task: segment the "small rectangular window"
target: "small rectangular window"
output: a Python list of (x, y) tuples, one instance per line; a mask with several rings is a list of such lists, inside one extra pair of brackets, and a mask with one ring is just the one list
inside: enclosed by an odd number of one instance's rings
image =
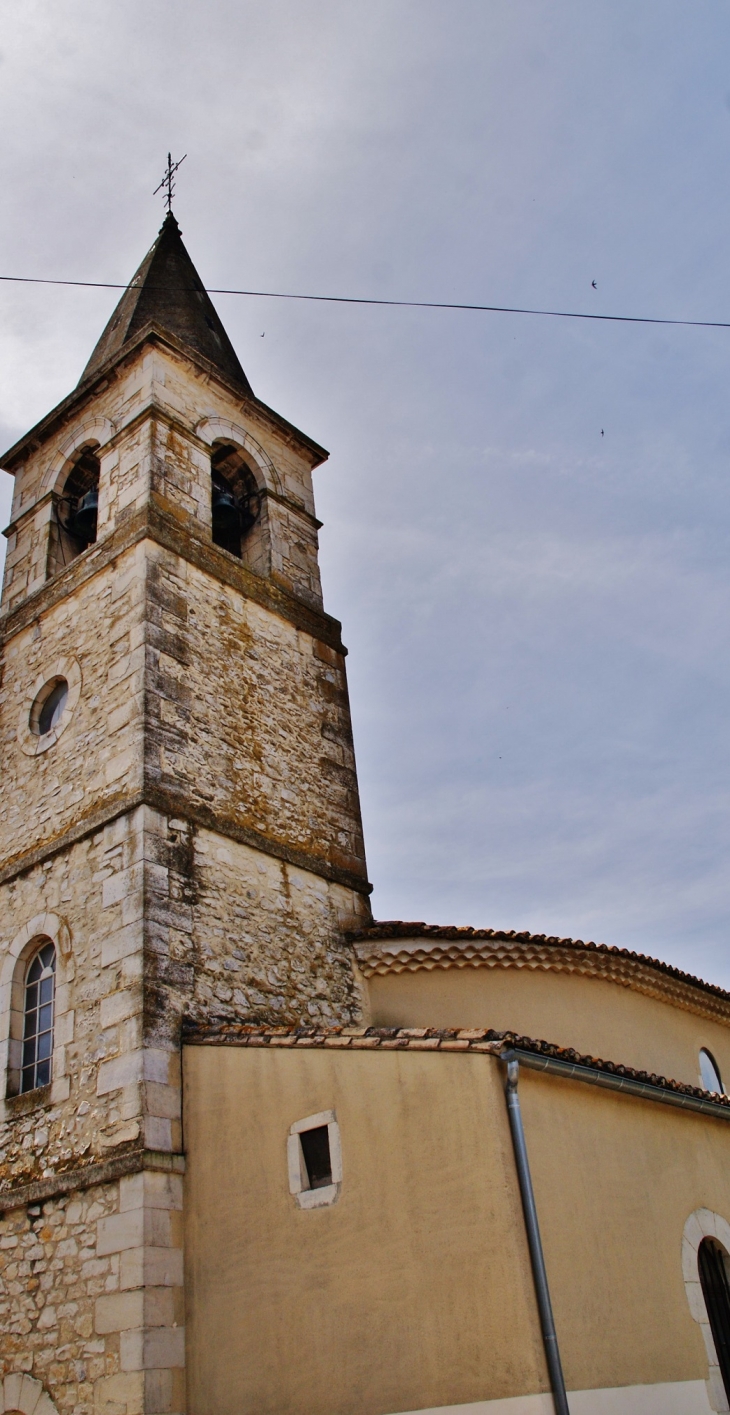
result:
[(292, 1124), (287, 1139), (287, 1159), (289, 1190), (300, 1209), (322, 1208), (336, 1202), (342, 1186), (342, 1160), (340, 1134), (335, 1112), (330, 1110), (306, 1116)]
[(324, 1125), (301, 1132), (299, 1137), (309, 1182), (310, 1189), (315, 1189), (331, 1185), (333, 1181), (329, 1139), (329, 1127)]

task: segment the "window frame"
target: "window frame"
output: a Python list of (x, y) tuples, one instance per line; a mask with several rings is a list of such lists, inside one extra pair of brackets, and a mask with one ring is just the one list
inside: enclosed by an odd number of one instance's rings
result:
[[(29, 684), (18, 715), (16, 734), (18, 745), (25, 755), (37, 757), (53, 747), (69, 726), (80, 698), (83, 684), (80, 664), (77, 659), (68, 657), (49, 662), (33, 683)], [(64, 708), (55, 726), (45, 734), (39, 735), (34, 717), (37, 702), (39, 714), (42, 706), (41, 698), (58, 679), (64, 679), (69, 686)]]
[[(47, 912), (30, 917), (14, 936), (0, 965), (0, 1099), (0, 1121), (35, 1108), (59, 1103), (68, 1098), (70, 1091), (67, 1050), (75, 1032), (72, 987), (74, 968), (71, 935), (66, 919), (59, 915)], [(33, 1090), (21, 1092), (21, 1073), (25, 1020), (25, 988), (27, 973), (36, 954), (49, 942), (54, 945), (56, 953), (52, 1071), (52, 1082)]]
[[(19, 1094), (26, 1094), (51, 1084), (53, 1077), (53, 1056), (55, 1025), (55, 1009), (58, 956), (56, 945), (51, 939), (42, 940), (26, 964), (24, 986), (23, 1031)], [(40, 970), (36, 979), (30, 977), (40, 963)], [(29, 997), (31, 989), (37, 989), (30, 1002)], [(50, 1008), (50, 1017), (42, 1015)], [(30, 1046), (32, 1059), (27, 1061)], [(47, 1074), (38, 1075), (47, 1067)]]
[[(725, 1093), (721, 1072), (715, 1057), (708, 1047), (702, 1046), (699, 1051), (700, 1081), (702, 1088), (710, 1094), (715, 1094), (724, 1095)], [(716, 1090), (708, 1087), (705, 1083), (705, 1079), (702, 1074), (702, 1060), (705, 1056), (715, 1074), (717, 1080), (719, 1084)]]
[[(340, 1131), (335, 1112), (329, 1110), (313, 1114), (292, 1124), (287, 1139), (287, 1151), (289, 1190), (299, 1207), (306, 1210), (328, 1206), (336, 1202), (341, 1189), (343, 1173)], [(332, 1184), (311, 1188), (300, 1137), (306, 1131), (327, 1126)]]

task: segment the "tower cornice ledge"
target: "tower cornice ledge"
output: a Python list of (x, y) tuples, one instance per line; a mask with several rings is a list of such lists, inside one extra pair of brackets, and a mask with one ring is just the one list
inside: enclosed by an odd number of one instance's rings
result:
[(0, 886), (20, 876), (139, 807), (145, 805), (162, 814), (185, 820), (192, 825), (218, 834), (303, 870), (361, 894), (369, 895), (373, 888), (364, 874), (337, 865), (314, 853), (297, 849), (212, 809), (192, 801), (185, 795), (150, 781), (138, 792), (114, 798), (74, 823), (65, 830), (32, 850), (19, 854), (0, 865)]
[(136, 1146), (131, 1149), (95, 1164), (76, 1164), (64, 1170), (30, 1180), (23, 1184), (3, 1186), (0, 1190), (0, 1213), (116, 1180), (125, 1176), (145, 1171), (183, 1174), (185, 1170), (185, 1157), (183, 1153), (153, 1151)]

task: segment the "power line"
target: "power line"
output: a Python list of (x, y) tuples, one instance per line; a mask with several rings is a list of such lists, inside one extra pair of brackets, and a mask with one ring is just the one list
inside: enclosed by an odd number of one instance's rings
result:
[[(223, 288), (207, 288), (204, 292), (210, 295), (226, 295), (369, 306), (511, 314), (591, 321), (702, 328), (730, 329), (730, 321), (695, 320), (672, 318), (606, 314), (522, 307), (512, 307), (466, 303), (386, 299)], [(36, 277), (19, 277), (0, 275), (0, 283), (25, 283), (82, 288), (125, 290), (133, 287), (117, 283), (51, 279)]]

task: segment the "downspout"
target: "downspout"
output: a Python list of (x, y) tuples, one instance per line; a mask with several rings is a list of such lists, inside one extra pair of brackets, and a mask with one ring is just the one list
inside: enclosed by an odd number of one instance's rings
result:
[(501, 1058), (507, 1065), (506, 1100), (522, 1203), (536, 1297), (549, 1376), (556, 1415), (570, 1415), (551, 1303), (530, 1171), (518, 1092), (519, 1064), (514, 1052), (506, 1051)]

